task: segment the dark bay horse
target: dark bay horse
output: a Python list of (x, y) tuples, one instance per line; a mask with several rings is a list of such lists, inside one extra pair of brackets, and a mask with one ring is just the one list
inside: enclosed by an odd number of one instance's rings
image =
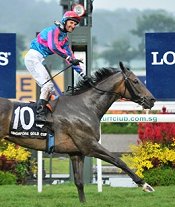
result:
[[(83, 178), (83, 165), (85, 156), (88, 156), (98, 158), (110, 163), (120, 168), (132, 178), (134, 182), (143, 187), (144, 190), (148, 192), (154, 191), (154, 189), (132, 171), (120, 158), (116, 157), (106, 149), (98, 143), (100, 136), (100, 120), (113, 102), (120, 98), (124, 98), (140, 104), (146, 109), (150, 109), (154, 106), (155, 99), (153, 96), (134, 74), (133, 72), (126, 68), (120, 63), (120, 69), (108, 68), (104, 68), (96, 72), (91, 78), (91, 82), (80, 81), (74, 91), (74, 95), (66, 94), (57, 100), (51, 102), (51, 105), (55, 106), (53, 114), (48, 114), (48, 119), (52, 119), (53, 123), (51, 127), (55, 137), (55, 152), (69, 154), (71, 159), (74, 173), (74, 179), (78, 192), (80, 201), (83, 202), (85, 201)], [(8, 99), (0, 98), (0, 137), (28, 148), (44, 151), (46, 150), (46, 140), (42, 139), (20, 138), (9, 135), (9, 128), (14, 102)]]

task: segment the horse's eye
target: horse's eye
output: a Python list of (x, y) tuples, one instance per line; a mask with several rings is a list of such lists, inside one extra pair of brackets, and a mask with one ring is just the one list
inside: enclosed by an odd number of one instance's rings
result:
[(136, 78), (133, 82), (136, 84), (139, 83), (139, 82)]

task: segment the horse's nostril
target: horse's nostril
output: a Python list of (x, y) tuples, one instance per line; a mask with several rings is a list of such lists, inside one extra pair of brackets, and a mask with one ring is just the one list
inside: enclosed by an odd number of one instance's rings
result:
[(157, 99), (153, 97), (152, 96), (151, 101), (155, 102), (156, 100)]
[(157, 99), (153, 98), (151, 100), (152, 103), (156, 102), (156, 100)]

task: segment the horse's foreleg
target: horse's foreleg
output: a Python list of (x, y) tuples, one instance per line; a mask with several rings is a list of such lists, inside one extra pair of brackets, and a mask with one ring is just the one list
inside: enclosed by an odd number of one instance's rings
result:
[(154, 189), (150, 186), (142, 179), (131, 170), (119, 157), (115, 157), (108, 151), (102, 146), (99, 143), (93, 142), (90, 152), (88, 156), (92, 156), (103, 160), (112, 164), (121, 169), (126, 173), (132, 178), (134, 182), (141, 186), (143, 186), (143, 190), (149, 192), (154, 191)]
[(80, 202), (84, 202), (86, 201), (85, 198), (84, 190), (83, 175), (84, 158), (84, 156), (82, 155), (76, 155), (72, 156), (72, 155), (70, 156), (72, 163), (73, 170), (74, 176), (74, 181), (77, 188)]

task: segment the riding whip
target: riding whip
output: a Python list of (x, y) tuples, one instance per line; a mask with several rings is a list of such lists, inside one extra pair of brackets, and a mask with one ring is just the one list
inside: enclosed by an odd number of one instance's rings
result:
[(65, 71), (69, 68), (73, 66), (73, 64), (68, 65), (66, 68), (65, 68), (56, 74), (46, 81), (43, 85), (49, 82), (49, 81), (54, 79), (54, 77), (55, 77), (61, 73)]

